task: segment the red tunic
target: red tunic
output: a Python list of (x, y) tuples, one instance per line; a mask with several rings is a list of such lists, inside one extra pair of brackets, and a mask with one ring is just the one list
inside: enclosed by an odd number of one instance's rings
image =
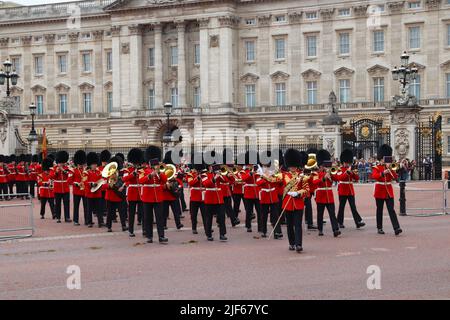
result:
[(39, 194), (40, 198), (54, 198), (54, 192), (52, 187), (51, 186), (50, 182), (51, 180), (49, 171), (47, 171), (41, 173), (37, 175), (37, 179)]
[(247, 169), (241, 173), (242, 180), (245, 182), (243, 189), (244, 191), (244, 199), (258, 199), (259, 197), (259, 189), (256, 182), (258, 175), (254, 173)]
[(8, 176), (8, 181), (10, 182), (14, 182), (16, 179), (16, 165), (12, 163), (11, 163), (7, 165), (9, 171)]
[(334, 196), (333, 191), (332, 189), (333, 181), (337, 181), (336, 175), (331, 175), (332, 182), (328, 179), (327, 178), (324, 182), (323, 180), (326, 174), (326, 172), (319, 172), (318, 174), (314, 176), (313, 180), (313, 184), (314, 184), (316, 188), (315, 199), (316, 203), (325, 204), (330, 204), (334, 203)]
[(22, 162), (17, 165), (17, 170), (16, 181), (25, 182), (23, 181), (28, 181), (28, 173), (26, 172), (26, 168), (24, 164)]
[(227, 176), (221, 175), (220, 179), (219, 180), (219, 186), (221, 190), (223, 198), (224, 197), (231, 197), (232, 195), (230, 184), (231, 181), (229, 177)]
[[(297, 177), (298, 181), (295, 188), (294, 186), (291, 190), (296, 188), (296, 192), (301, 193), (304, 189), (303, 193), (296, 197), (291, 197), (287, 192), (283, 199), (282, 204), (282, 209), (286, 211), (304, 210), (304, 198), (309, 196), (309, 185), (307, 177), (301, 177), (303, 178)], [(288, 172), (283, 174), (283, 183), (284, 189), (293, 177), (292, 172)]]
[(54, 179), (54, 192), (57, 193), (68, 193), (70, 192), (70, 188), (72, 172), (70, 171), (68, 166), (63, 166), (62, 170), (59, 166), (54, 167), (50, 172), (50, 176), (53, 181)]
[(233, 176), (230, 178), (232, 182), (232, 193), (235, 194), (242, 195), (243, 193), (243, 187), (244, 183), (241, 178), (240, 172), (239, 172), (234, 176)]
[[(74, 195), (83, 196), (85, 196), (86, 191), (84, 187), (84, 183), (83, 178), (84, 176), (86, 180), (87, 173), (86, 173), (83, 168), (77, 168), (73, 170), (73, 173), (71, 181), (73, 185), (72, 190)], [(83, 186), (83, 188), (82, 189), (79, 187)]]
[(109, 184), (105, 184), (104, 186), (103, 184), (103, 190), (106, 190), (105, 195), (105, 200), (112, 202), (121, 202), (125, 200), (115, 192), (113, 188), (110, 187)]
[(130, 201), (140, 201), (140, 194), (142, 190), (142, 188), (138, 181), (139, 179), (139, 174), (135, 167), (130, 167), (125, 169), (123, 176), (123, 180), (127, 187), (127, 200)]
[(395, 171), (391, 171), (391, 174), (384, 175), (384, 171), (387, 168), (383, 165), (378, 165), (373, 167), (372, 174), (372, 179), (375, 180), (375, 184), (374, 197), (377, 199), (383, 199), (394, 198), (394, 194), (392, 184), (393, 181), (397, 180), (398, 176)]
[(8, 176), (7, 172), (8, 172), (4, 165), (0, 166), (0, 183), (8, 183)]
[(203, 175), (202, 176), (202, 183), (205, 187), (204, 200), (205, 204), (224, 204), (223, 197), (220, 186), (220, 182), (214, 179), (215, 174), (213, 173), (208, 173)]
[(142, 201), (148, 203), (159, 203), (163, 201), (163, 186), (167, 181), (167, 177), (163, 172), (151, 177), (151, 173), (155, 170), (153, 168), (148, 168), (140, 173), (139, 180), (139, 184), (142, 184), (141, 199)]
[(189, 186), (190, 190), (190, 201), (198, 202), (202, 202), (203, 200), (203, 193), (205, 189), (202, 185), (202, 182), (199, 174), (197, 173), (191, 173), (187, 175), (187, 182)]
[(259, 199), (261, 204), (271, 204), (276, 203), (279, 201), (278, 196), (278, 192), (277, 188), (278, 182), (270, 182), (262, 177), (258, 177), (257, 180), (257, 184), (259, 187)]
[(339, 181), (338, 188), (338, 195), (341, 196), (354, 196), (355, 194), (353, 183), (354, 182), (358, 182), (359, 180), (359, 175), (351, 171), (349, 172), (347, 171), (352, 169), (348, 167), (342, 167), (340, 172), (337, 173), (337, 180)]
[(90, 169), (86, 171), (87, 177), (85, 183), (85, 189), (86, 193), (85, 194), (87, 198), (101, 198), (102, 196), (102, 188), (101, 188), (94, 193), (91, 192), (91, 183), (95, 183), (102, 179), (101, 172), (98, 168), (94, 170)]

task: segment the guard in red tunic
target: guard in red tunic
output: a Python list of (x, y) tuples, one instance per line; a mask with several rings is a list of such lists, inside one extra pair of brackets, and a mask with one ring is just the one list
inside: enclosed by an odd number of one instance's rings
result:
[(36, 153), (35, 155), (32, 155), (31, 160), (29, 167), (30, 172), (29, 177), (29, 192), (32, 198), (36, 197), (35, 196), (35, 190), (37, 182), (37, 176), (41, 171), (41, 166), (39, 163), (39, 157)]
[(334, 195), (332, 188), (333, 182), (337, 181), (336, 174), (332, 174), (331, 170), (332, 165), (330, 153), (326, 150), (318, 150), (317, 157), (317, 161), (319, 168), (318, 174), (314, 176), (313, 183), (316, 187), (315, 199), (317, 206), (317, 218), (318, 222), (319, 236), (323, 236), (323, 217), (325, 208), (328, 210), (334, 237), (341, 235), (335, 213)]
[(72, 179), (73, 206), (73, 215), (74, 225), (79, 226), (79, 213), (80, 203), (84, 204), (83, 205), (84, 219), (84, 224), (88, 225), (87, 221), (88, 219), (88, 208), (86, 195), (85, 182), (87, 178), (86, 165), (86, 154), (84, 150), (79, 150), (75, 152), (73, 160), (75, 168), (71, 171), (73, 172)]
[(101, 187), (96, 190), (91, 189), (97, 187), (104, 182), (104, 181), (101, 175), (101, 172), (98, 167), (99, 163), (99, 158), (98, 154), (94, 152), (87, 153), (87, 164), (88, 168), (84, 174), (86, 175), (85, 182), (84, 181), (85, 186), (87, 202), (88, 206), (88, 215), (87, 219), (88, 227), (92, 228), (94, 224), (93, 221), (93, 215), (96, 214), (98, 221), (98, 228), (104, 227), (104, 223), (103, 216), (101, 213), (101, 200), (102, 194)]
[(5, 157), (4, 155), (0, 155), (0, 193), (1, 195), (0, 200), (9, 200), (8, 181), (8, 169), (6, 164)]
[[(142, 187), (139, 183), (139, 171), (142, 167), (142, 163), (144, 162), (144, 155), (142, 150), (138, 148), (134, 148), (129, 151), (127, 157), (127, 161), (132, 165), (125, 169), (123, 177), (123, 180), (126, 185), (127, 189), (128, 212), (129, 230), (129, 237), (135, 237), (134, 230), (134, 225), (136, 214), (138, 215), (138, 226), (140, 222), (141, 224), (143, 213), (143, 204), (140, 197), (140, 193), (142, 192)], [(143, 230), (143, 231), (145, 235), (145, 230)]]
[(270, 212), (270, 219), (272, 227), (276, 227), (274, 234), (274, 239), (280, 239), (283, 237), (280, 223), (276, 225), (280, 213), (278, 210), (278, 194), (277, 185), (283, 181), (281, 172), (275, 172), (274, 167), (271, 167), (272, 163), (270, 159), (271, 157), (271, 151), (268, 152), (268, 162), (261, 162), (261, 168), (256, 182), (259, 188), (259, 199), (261, 214), (261, 236), (266, 239), (267, 235), (267, 223), (269, 214)]
[(344, 223), (344, 218), (345, 206), (348, 200), (352, 213), (357, 229), (366, 226), (362, 219), (357, 210), (355, 202), (355, 192), (354, 188), (353, 183), (359, 181), (359, 176), (356, 168), (352, 168), (353, 158), (353, 153), (350, 149), (346, 149), (341, 153), (340, 158), (341, 166), (340, 170), (337, 174), (338, 185), (339, 205), (338, 215), (337, 218), (340, 228), (345, 228)]
[(53, 165), (53, 159), (45, 158), (42, 163), (42, 172), (37, 175), (37, 180), (39, 188), (39, 197), (41, 202), (40, 213), (41, 219), (44, 219), (45, 215), (45, 209), (47, 202), (50, 208), (53, 219), (56, 219), (54, 208), (54, 201), (53, 182), (51, 178), (51, 172)]
[(390, 169), (390, 165), (392, 164), (392, 148), (388, 145), (382, 145), (379, 149), (377, 155), (379, 162), (372, 170), (372, 179), (375, 180), (375, 187), (374, 196), (376, 203), (377, 211), (376, 209), (377, 228), (379, 234), (384, 234), (383, 227), (383, 209), (385, 203), (386, 205), (395, 234), (398, 235), (402, 232), (398, 220), (394, 207), (394, 195), (392, 183), (398, 179), (396, 171)]
[(16, 178), (17, 174), (16, 161), (16, 155), (12, 154), (9, 157), (9, 161), (7, 166), (8, 168), (8, 178), (9, 194), (12, 195), (14, 194), (15, 190), (14, 191), (14, 187), (16, 184)]
[(126, 225), (127, 216), (126, 195), (125, 183), (123, 182), (122, 175), (121, 171), (123, 167), (122, 160), (118, 157), (113, 157), (110, 159), (110, 163), (117, 163), (117, 170), (112, 176), (108, 177), (106, 182), (103, 187), (106, 190), (105, 197), (107, 209), (107, 218), (106, 225), (107, 223), (108, 232), (112, 232), (112, 222), (115, 217), (118, 211), (123, 232), (127, 231), (128, 229)]
[(243, 182), (240, 174), (242, 170), (242, 166), (240, 165), (235, 165), (234, 169), (232, 170), (235, 172), (232, 176), (232, 183), (231, 187), (232, 187), (233, 209), (236, 219), (240, 221), (239, 219), (240, 207), (243, 197), (243, 188), (244, 182)]
[(69, 154), (65, 151), (58, 151), (55, 158), (57, 165), (51, 172), (51, 178), (54, 182), (55, 202), (55, 213), (57, 218), (57, 222), (60, 223), (61, 221), (61, 213), (62, 203), (64, 207), (64, 218), (66, 223), (73, 222), (70, 218), (70, 188), (72, 173), (67, 164), (69, 158)]
[(302, 222), (304, 206), (304, 198), (308, 196), (309, 190), (309, 186), (307, 177), (301, 174), (301, 168), (306, 164), (307, 158), (302, 156), (302, 155), (298, 150), (292, 149), (288, 149), (285, 153), (284, 158), (285, 164), (289, 171), (283, 174), (283, 181), (284, 185), (282, 209), (282, 214), (286, 214), (286, 220), (289, 245), (289, 250), (299, 253), (303, 251), (302, 242)]
[(313, 183), (312, 184), (313, 179), (312, 179), (318, 169), (316, 158), (316, 155), (318, 151), (316, 148), (309, 148), (306, 152), (308, 159), (307, 163), (304, 168), (303, 173), (309, 177), (308, 182), (309, 182), (310, 190), (308, 197), (304, 198), (305, 208), (305, 221), (308, 230), (317, 230), (317, 226), (314, 223), (313, 215), (312, 198), (315, 192), (315, 187)]
[[(164, 225), (167, 230), (167, 221), (169, 217), (169, 207), (173, 214), (175, 222), (176, 228), (179, 230), (185, 226), (181, 223), (181, 218), (182, 214), (181, 209), (179, 197), (182, 190), (179, 185), (179, 183), (176, 179), (176, 171), (172, 177), (167, 177), (167, 180), (162, 189), (163, 195), (163, 200), (162, 207), (163, 215), (165, 219)], [(169, 164), (174, 165), (172, 158), (172, 151), (168, 151), (164, 157), (163, 163), (167, 165)]]
[[(98, 170), (102, 171), (104, 167), (108, 164), (112, 155), (111, 155), (110, 151), (105, 149), (106, 150), (101, 151), (99, 157), (100, 155), (100, 161), (101, 163)], [(106, 195), (106, 190), (102, 188), (102, 192), (101, 205), (100, 204), (102, 214), (106, 217), (107, 213), (106, 201), (105, 197)], [(114, 218), (114, 222), (117, 222), (115, 216)]]
[(214, 239), (212, 236), (212, 224), (214, 215), (216, 215), (217, 222), (219, 226), (220, 240), (223, 241), (227, 241), (226, 232), (224, 204), (222, 192), (220, 186), (221, 175), (220, 172), (220, 165), (217, 164), (210, 166), (208, 173), (202, 175), (202, 184), (205, 188), (204, 202), (205, 204), (205, 214), (206, 218), (205, 231), (208, 241), (213, 241)]
[(248, 232), (252, 232), (252, 227), (251, 223), (253, 216), (253, 209), (257, 212), (257, 220), (258, 232), (262, 232), (262, 227), (260, 210), (259, 195), (259, 189), (256, 182), (258, 178), (257, 170), (256, 166), (257, 162), (257, 153), (253, 152), (247, 151), (245, 155), (245, 161), (246, 165), (244, 169), (241, 173), (241, 177), (244, 182), (244, 203), (246, 214), (246, 220), (245, 224)]
[(187, 174), (186, 179), (189, 187), (190, 193), (190, 204), (189, 204), (191, 220), (193, 234), (198, 234), (197, 227), (197, 219), (199, 209), (200, 211), (204, 227), (206, 224), (205, 212), (204, 201), (203, 196), (205, 189), (202, 183), (202, 179), (206, 174), (206, 166), (201, 162), (203, 161), (201, 155), (193, 154), (191, 164), (192, 162), (192, 167), (191, 171)]
[(23, 153), (19, 157), (19, 161), (16, 167), (16, 192), (21, 195), (17, 196), (22, 199), (27, 198), (26, 194), (28, 194), (28, 175), (29, 171), (28, 166), (26, 163), (26, 157)]
[(161, 158), (161, 149), (156, 146), (150, 146), (146, 149), (145, 156), (146, 160), (150, 165), (148, 168), (139, 170), (139, 184), (142, 185), (141, 199), (144, 205), (144, 216), (143, 220), (145, 227), (147, 240), (148, 244), (153, 242), (153, 217), (155, 216), (156, 220), (157, 230), (160, 243), (167, 243), (168, 239), (164, 235), (164, 218), (162, 210), (163, 194), (163, 185), (167, 183), (167, 178), (165, 174), (159, 171), (159, 169)]

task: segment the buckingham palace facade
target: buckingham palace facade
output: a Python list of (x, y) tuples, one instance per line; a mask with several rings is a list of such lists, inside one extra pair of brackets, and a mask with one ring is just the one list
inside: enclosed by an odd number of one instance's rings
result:
[[(31, 102), (37, 105), (36, 127), (39, 132), (45, 126), (50, 146), (61, 148), (132, 146), (148, 143), (159, 143), (166, 129), (164, 102), (171, 102), (174, 107), (170, 120), (170, 128), (179, 128), (183, 134), (191, 134), (200, 123), (203, 128), (279, 129), (281, 141), (320, 141), (322, 133), (321, 120), (328, 114), (328, 93), (335, 91), (338, 101), (337, 108), (341, 117), (347, 122), (358, 117), (381, 118), (389, 125), (389, 113), (386, 108), (398, 92), (399, 84), (392, 80), (391, 69), (400, 63), (400, 55), (404, 50), (411, 56), (410, 60), (418, 69), (418, 76), (408, 88), (424, 108), (420, 116), (425, 119), (436, 112), (443, 114), (444, 154), (449, 153), (450, 117), (450, 0), (366, 1), (290, 0), (89, 0), (76, 2), (0, 9), (0, 59), (9, 58), (20, 79), (10, 92), (25, 115)], [(19, 128), (22, 136), (26, 136), (32, 124), (28, 116)]]

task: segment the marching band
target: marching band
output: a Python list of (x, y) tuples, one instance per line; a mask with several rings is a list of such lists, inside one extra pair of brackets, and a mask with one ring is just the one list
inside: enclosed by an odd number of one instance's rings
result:
[[(230, 219), (232, 228), (240, 224), (240, 203), (244, 202), (246, 231), (251, 232), (255, 218), (258, 232), (264, 238), (283, 239), (283, 233), (281, 225), (285, 223), (290, 250), (302, 253), (303, 214), (307, 230), (318, 230), (318, 235), (323, 237), (323, 216), (326, 208), (334, 237), (339, 237), (344, 226), (344, 212), (348, 201), (356, 228), (363, 228), (365, 223), (356, 209), (354, 184), (359, 181), (358, 168), (353, 166), (353, 152), (345, 149), (340, 156), (340, 166), (335, 166), (328, 151), (311, 149), (305, 152), (289, 148), (284, 154), (280, 153), (277, 160), (271, 160), (273, 152), (267, 151), (267, 162), (255, 152), (249, 151), (238, 157), (243, 163), (227, 161), (226, 155), (230, 150), (223, 150), (223, 159), (207, 165), (203, 154), (193, 154), (189, 165), (174, 164), (171, 150), (163, 156), (160, 147), (150, 146), (144, 151), (138, 148), (131, 149), (126, 157), (122, 154), (111, 155), (106, 149), (99, 154), (93, 152), (77, 151), (70, 162), (67, 151), (60, 151), (41, 160), (37, 155), (0, 155), (0, 201), (7, 201), (14, 197), (35, 197), (35, 186), (41, 204), (40, 217), (44, 220), (48, 205), (52, 218), (59, 224), (64, 212), (64, 222), (80, 226), (80, 207), (83, 207), (83, 221), (85, 226), (93, 228), (95, 215), (99, 229), (104, 227), (111, 233), (118, 214), (123, 232), (128, 231), (129, 237), (135, 237), (135, 222), (142, 227), (142, 232), (148, 243), (153, 243), (153, 226), (155, 222), (159, 244), (168, 242), (165, 232), (170, 210), (173, 215), (176, 228), (181, 230), (184, 207), (183, 184), (189, 187), (189, 209), (193, 235), (198, 233), (198, 217), (200, 213), (207, 241), (213, 241), (213, 222), (215, 217), (218, 228), (220, 241), (228, 241), (226, 219)], [(383, 208), (385, 203), (396, 236), (402, 232), (394, 208), (394, 195), (392, 183), (397, 180), (398, 164), (392, 160), (392, 147), (383, 144), (378, 151), (378, 162), (373, 169), (375, 188), (376, 217), (378, 233), (383, 234)], [(337, 217), (333, 187), (337, 183), (339, 203)], [(313, 222), (312, 199), (317, 204), (317, 227)], [(73, 204), (73, 221), (70, 214), (71, 192)], [(273, 228), (268, 236), (268, 220)]]

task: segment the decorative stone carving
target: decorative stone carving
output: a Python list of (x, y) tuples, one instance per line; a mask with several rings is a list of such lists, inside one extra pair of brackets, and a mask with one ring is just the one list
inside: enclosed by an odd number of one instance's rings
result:
[(0, 47), (4, 47), (8, 46), (9, 40), (9, 38), (7, 37), (3, 37), (5, 38), (0, 38)]
[(302, 12), (292, 12), (288, 14), (289, 22), (293, 24), (299, 23), (301, 22)]
[(358, 17), (365, 17), (367, 14), (367, 10), (369, 6), (367, 5), (361, 5), (357, 6), (354, 6), (353, 9), (354, 14)]
[(2, 146), (3, 148), (6, 141), (7, 137), (8, 122), (8, 119), (5, 111), (1, 110), (0, 113), (0, 141), (2, 142)]
[(111, 30), (111, 35), (114, 36), (120, 36), (121, 26), (115, 25), (113, 25), (110, 30)]
[(289, 78), (290, 77), (289, 74), (286, 73), (281, 71), (278, 71), (270, 75), (272, 81), (276, 82), (283, 81), (287, 81)]
[(130, 50), (130, 46), (128, 42), (124, 42), (126, 43), (121, 43), (121, 53), (124, 54), (129, 54)]
[(271, 20), (271, 15), (265, 15), (263, 16), (258, 16), (258, 25), (262, 27), (265, 27), (270, 26), (272, 19)]
[(425, 2), (429, 10), (430, 9), (434, 9), (432, 10), (438, 9), (439, 9), (439, 8), (441, 1), (442, 0), (426, 0)]
[(12, 86), (10, 90), (11, 91), (11, 95), (21, 94), (23, 91), (23, 89), (17, 86)]
[(63, 83), (59, 83), (59, 84), (55, 86), (55, 90), (58, 92), (66, 92), (70, 90), (70, 87), (67, 85)]
[(401, 11), (404, 7), (404, 5), (405, 1), (396, 1), (392, 2), (388, 2), (387, 5), (390, 11), (393, 12), (397, 12)]
[(256, 75), (251, 73), (247, 73), (240, 78), (241, 82), (248, 84), (252, 84), (256, 83), (259, 78), (260, 77)]
[(184, 32), (186, 29), (186, 21), (182, 20), (177, 20), (173, 22), (177, 25), (176, 26), (177, 32)]
[(325, 139), (326, 143), (326, 147), (325, 145), (327, 151), (332, 155), (336, 154), (335, 153), (335, 139), (331, 138), (327, 138)]
[(201, 18), (199, 19), (198, 20), (199, 28), (202, 29), (207, 28), (209, 27), (209, 23), (210, 19), (208, 18)]
[(446, 61), (440, 65), (442, 69), (447, 70), (449, 70), (450, 68), (450, 60), (448, 60)]
[(334, 74), (339, 77), (346, 77), (351, 76), (354, 72), (354, 70), (352, 70), (346, 67), (340, 67), (334, 71)]
[(314, 79), (314, 80), (319, 78), (321, 74), (322, 73), (318, 71), (313, 69), (309, 69), (301, 73), (302, 77), (305, 79)]
[(92, 31), (94, 32), (92, 33), (95, 40), (101, 40), (103, 37), (104, 31), (102, 30), (94, 30), (96, 31)]
[(403, 95), (395, 95), (393, 98), (394, 101), (396, 106), (403, 106), (414, 107), (418, 105), (416, 97), (411, 95), (407, 92), (406, 95), (402, 96)]
[(85, 91), (92, 91), (94, 89), (94, 85), (91, 84), (87, 82), (83, 82), (83, 83), (79, 85), (80, 90)]
[(367, 69), (367, 71), (370, 75), (375, 76), (379, 75), (383, 75), (389, 72), (390, 71), (389, 68), (386, 67), (378, 64), (375, 65)]
[(200, 76), (197, 75), (197, 76), (192, 77), (189, 81), (190, 84), (194, 87), (199, 87), (200, 85)]
[(142, 29), (141, 25), (135, 24), (131, 25), (128, 26), (129, 34), (130, 35), (140, 35), (142, 33)]
[(113, 83), (111, 81), (107, 81), (104, 85), (104, 89), (108, 91), (112, 90), (113, 86)]
[(30, 45), (32, 40), (32, 36), (22, 36), (21, 39), (22, 44), (25, 46), (26, 46)]
[(240, 18), (235, 16), (224, 16), (218, 18), (220, 26), (223, 27), (233, 27), (237, 26), (240, 20)]
[(210, 37), (210, 46), (211, 48), (215, 47), (219, 47), (219, 35), (213, 35), (211, 36)]
[(320, 10), (320, 14), (324, 21), (325, 20), (331, 20), (333, 17), (335, 9), (333, 8), (329, 8), (325, 9), (322, 9)]
[(69, 38), (69, 40), (72, 42), (74, 42), (78, 41), (79, 33), (77, 32), (72, 32), (68, 34)]
[(44, 37), (47, 44), (53, 44), (55, 40), (55, 34), (45, 34)]
[(399, 124), (414, 124), (418, 123), (418, 118), (419, 114), (417, 113), (408, 113), (405, 111), (403, 112), (396, 112), (392, 114), (392, 123)]
[(405, 158), (406, 158), (409, 152), (410, 144), (409, 145), (410, 135), (410, 131), (405, 128), (399, 128), (394, 132), (395, 141), (394, 145), (396, 150), (396, 154), (398, 155), (400, 159)]
[(45, 93), (46, 89), (46, 88), (38, 84), (31, 87), (32, 92), (35, 94), (41, 94)]
[(143, 81), (143, 85), (150, 88), (154, 87), (154, 80), (152, 79), (148, 79)]

